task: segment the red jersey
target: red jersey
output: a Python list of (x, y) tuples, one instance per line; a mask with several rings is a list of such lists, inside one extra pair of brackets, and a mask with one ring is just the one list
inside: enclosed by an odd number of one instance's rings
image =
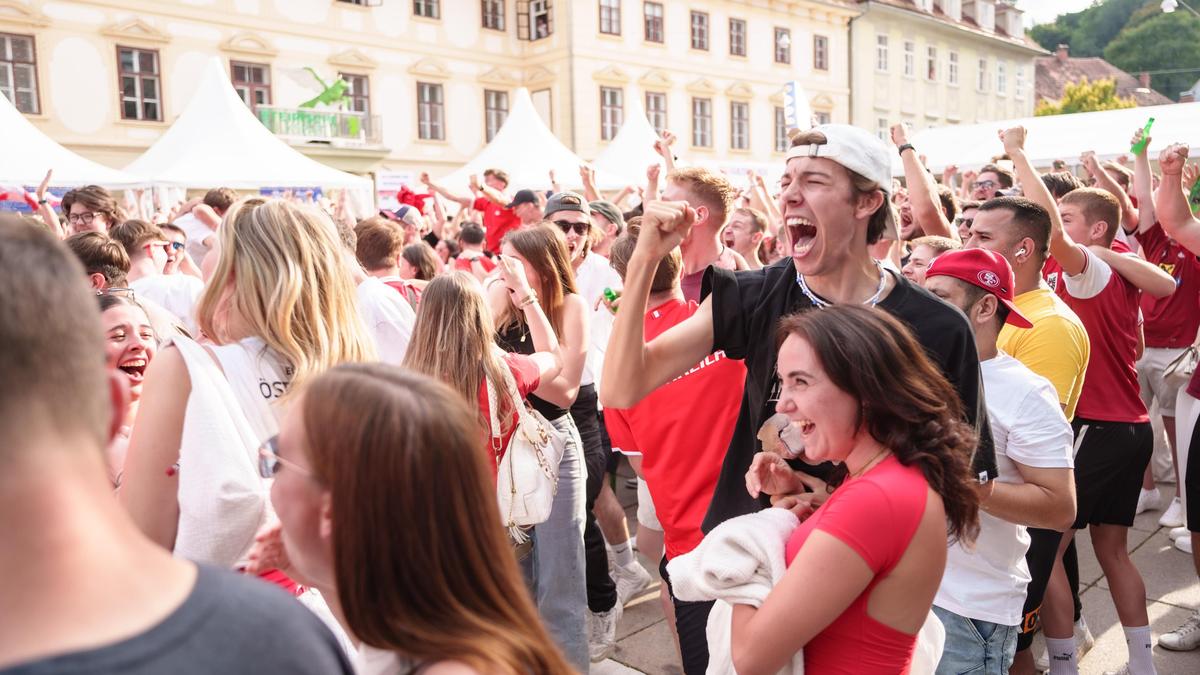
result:
[(495, 203), (484, 197), (479, 197), (471, 204), (474, 210), (482, 212), (483, 216), (483, 226), (485, 230), (485, 248), (495, 254), (499, 252), (501, 239), (507, 232), (517, 229), (520, 225), (520, 220), (513, 211)]
[[(524, 399), (540, 386), (540, 377), (537, 366), (530, 357), (522, 354), (505, 352), (503, 360), (513, 376), (521, 401), (514, 401), (515, 405), (524, 405)], [(483, 417), (487, 422), (489, 428), (485, 446), (494, 479), (497, 474), (499, 460), (506, 450), (518, 420), (518, 413), (514, 411), (506, 432), (502, 433), (499, 454), (497, 454), (492, 445), (492, 435), (493, 431), (490, 427), (490, 410), (486, 386), (486, 382), (481, 382), (478, 394), (478, 401)], [(496, 383), (497, 386), (504, 386), (503, 383)]]
[(472, 265), (473, 261), (478, 260), (486, 273), (490, 273), (496, 268), (496, 264), (488, 256), (483, 255), (472, 258), (467, 258), (461, 255), (454, 260), (454, 270), (472, 273)]
[(1191, 345), (1200, 329), (1200, 262), (1195, 255), (1166, 235), (1158, 223), (1135, 236), (1142, 248), (1143, 257), (1176, 279), (1176, 292), (1164, 298), (1156, 298), (1144, 293), (1140, 304), (1144, 318), (1144, 333), (1146, 346), (1152, 348), (1183, 348)]
[(421, 289), (405, 280), (395, 277), (381, 278), (384, 284), (392, 288), (402, 295), (402, 296), (415, 310), (419, 302), (421, 294)]
[[(1076, 276), (1064, 275), (1061, 267), (1054, 258), (1048, 259), (1042, 271), (1049, 285), (1077, 315), (1087, 331), (1092, 353), (1085, 374), (1084, 384), (1076, 410), (1076, 417), (1099, 421), (1136, 423), (1149, 421), (1147, 410), (1141, 398), (1136, 368), (1138, 341), (1140, 291), (1084, 247), (1080, 246), (1087, 258), (1084, 270)], [(1113, 251), (1127, 252), (1129, 247), (1114, 241)]]
[[(723, 352), (716, 352), (682, 375), (658, 388), (631, 409), (605, 408), (604, 419), (614, 448), (626, 454), (642, 454), (642, 472), (664, 531), (664, 543), (667, 559), (692, 551), (702, 539), (701, 523), (707, 511), (738, 415), (746, 373), (743, 362), (727, 358)], [(644, 332), (647, 342), (693, 315), (699, 306), (696, 302), (673, 299), (648, 311), (645, 316)]]

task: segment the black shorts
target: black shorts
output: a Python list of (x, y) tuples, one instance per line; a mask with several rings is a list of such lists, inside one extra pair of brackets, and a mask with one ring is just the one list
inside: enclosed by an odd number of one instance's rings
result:
[(1075, 435), (1075, 463), (1074, 472), (1077, 496), (1077, 516), (1072, 528), (1081, 530), (1089, 525), (1115, 525), (1128, 527), (1133, 524), (1144, 472), (1150, 460), (1153, 449), (1153, 434), (1150, 422), (1138, 423), (1096, 421), (1076, 417), (1072, 424)]
[(709, 656), (707, 638), (707, 629), (708, 617), (716, 601), (697, 602), (680, 600), (674, 596), (673, 590), (667, 570), (667, 560), (665, 556), (661, 559), (659, 568), (661, 579), (665, 582), (673, 604), (684, 675), (704, 675), (707, 671)]
[(1025, 556), (1031, 579), (1027, 587), (1027, 594), (1023, 609), (1023, 616), (1017, 640), (1017, 651), (1022, 651), (1030, 647), (1034, 635), (1040, 624), (1040, 610), (1061, 539), (1062, 533), (1056, 531), (1029, 527), (1028, 531), (1030, 538), (1030, 545)]
[(1186, 518), (1189, 531), (1195, 533), (1200, 533), (1200, 423), (1194, 427), (1189, 444), (1189, 449), (1185, 467), (1179, 467), (1183, 477), (1183, 488), (1186, 499)]

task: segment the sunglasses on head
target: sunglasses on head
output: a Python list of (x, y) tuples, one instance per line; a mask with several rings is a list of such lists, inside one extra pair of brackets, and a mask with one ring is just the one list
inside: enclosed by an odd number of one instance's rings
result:
[(590, 230), (590, 223), (574, 223), (567, 221), (558, 220), (553, 223), (560, 228), (565, 235), (573, 229), (577, 235), (584, 235)]

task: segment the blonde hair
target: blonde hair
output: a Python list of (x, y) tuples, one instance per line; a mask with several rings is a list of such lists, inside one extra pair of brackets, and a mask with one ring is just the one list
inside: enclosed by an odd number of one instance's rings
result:
[(312, 208), (283, 201), (252, 197), (235, 202), (225, 214), (218, 234), (221, 249), (214, 272), (200, 299), (197, 310), (198, 325), (207, 336), (221, 345), (242, 337), (230, 333), (229, 317), (236, 316), (249, 334), (260, 338), (293, 369), (291, 392), (304, 381), (340, 363), (374, 360), (374, 350), (358, 312), (354, 284), (346, 267), (334, 225), (327, 216)]
[(680, 184), (689, 192), (693, 199), (709, 207), (714, 215), (713, 222), (723, 223), (733, 208), (738, 192), (724, 176), (705, 168), (697, 167), (688, 167), (670, 171), (666, 181)]
[(494, 323), (478, 281), (468, 273), (457, 271), (436, 278), (428, 284), (422, 294), (411, 339), (402, 365), (410, 370), (432, 376), (445, 382), (457, 391), (477, 410), (481, 424), (486, 429), (489, 425), (477, 403), (478, 394), (485, 377), (492, 383), (497, 395), (496, 416), (502, 428), (492, 433), (505, 434), (511, 425), (511, 418), (519, 402), (513, 401), (505, 385), (505, 368), (496, 345)]

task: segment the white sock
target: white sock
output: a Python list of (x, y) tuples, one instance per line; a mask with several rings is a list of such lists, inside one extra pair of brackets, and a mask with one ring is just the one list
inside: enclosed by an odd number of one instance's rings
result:
[(626, 567), (635, 562), (635, 560), (630, 540), (627, 540), (619, 544), (613, 545), (607, 545), (608, 550), (613, 553), (615, 564), (620, 567)]
[(1059, 639), (1045, 637), (1050, 667), (1050, 675), (1079, 675), (1075, 641), (1074, 637)]
[(1149, 626), (1137, 627), (1123, 627), (1127, 644), (1129, 672), (1133, 675), (1156, 675), (1156, 670), (1152, 658), (1152, 643), (1151, 630)]

